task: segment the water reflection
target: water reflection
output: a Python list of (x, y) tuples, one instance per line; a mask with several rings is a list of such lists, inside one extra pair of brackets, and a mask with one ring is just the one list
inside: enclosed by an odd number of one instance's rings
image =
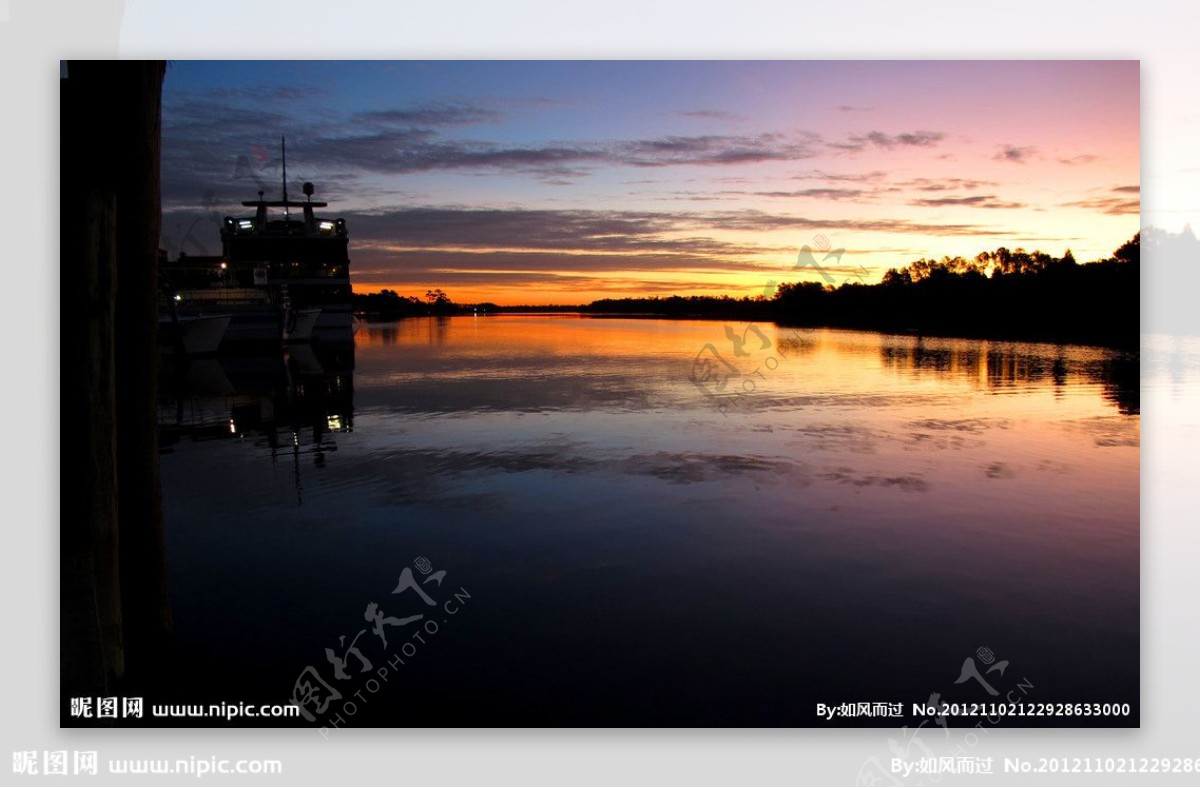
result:
[(898, 338), (891, 338), (880, 347), (881, 358), (886, 367), (906, 372), (957, 376), (989, 390), (1012, 389), (1050, 383), (1058, 397), (1064, 396), (1067, 387), (1080, 384), (1100, 384), (1105, 398), (1123, 414), (1136, 416), (1140, 411), (1139, 355), (1129, 352), (1080, 346), (1003, 342), (949, 340), (933, 338), (916, 338), (908, 341)]
[[(324, 651), (354, 637), (368, 602), (384, 604), (400, 570), (419, 555), (450, 572), (478, 600), (395, 685), (354, 717), (360, 725), (811, 725), (811, 703), (837, 698), (977, 700), (954, 682), (964, 658), (985, 644), (1038, 686), (1038, 700), (1137, 702), (1138, 666), (1139, 423), (1135, 357), (1095, 348), (760, 327), (769, 347), (755, 340), (738, 356), (727, 338), (746, 334), (713, 322), (504, 315), (408, 320), (359, 330), (351, 364), (273, 360), (244, 369), (236, 358), (195, 366), (164, 390), (160, 422), (170, 441), (163, 471), (179, 639), (213, 691), (285, 699), (308, 666), (332, 683)], [(756, 385), (724, 413), (688, 379), (696, 354), (709, 343)]]
[(362, 331), (360, 336), (355, 339), (359, 345), (374, 346), (382, 345), (387, 346), (417, 340), (429, 345), (440, 345), (446, 342), (452, 318), (446, 315), (424, 318), (401, 320), (389, 323), (376, 323)]
[(158, 420), (161, 451), (171, 453), (182, 443), (212, 440), (230, 441), (250, 450), (263, 450), (273, 464), (290, 458), (293, 466), (297, 503), (304, 503), (300, 464), (303, 458), (318, 470), (326, 467), (327, 455), (339, 449), (335, 436), (353, 432), (353, 347), (324, 348), (300, 343), (283, 349), (277, 354), (224, 356), (212, 358), (166, 358), (160, 373)]

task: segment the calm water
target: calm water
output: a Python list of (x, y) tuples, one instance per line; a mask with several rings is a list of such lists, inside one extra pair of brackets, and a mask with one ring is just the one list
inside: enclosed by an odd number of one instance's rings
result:
[(298, 351), (286, 359), (236, 358), (196, 362), (164, 379), (162, 456), (172, 596), (183, 680), (172, 683), (171, 697), (286, 702), (298, 680), (315, 690), (310, 709), (340, 690), (314, 725), (341, 713), (347, 725), (814, 725), (816, 702), (891, 701), (964, 700), (992, 700), (977, 679), (955, 684), (969, 659), (1000, 697), (1029, 701), (1128, 701), (1136, 725), (1138, 696), (1139, 420), (1137, 357), (1084, 347), (888, 336), (864, 332), (730, 327), (744, 357), (719, 322), (500, 316), (412, 320), (360, 329), (352, 352)]

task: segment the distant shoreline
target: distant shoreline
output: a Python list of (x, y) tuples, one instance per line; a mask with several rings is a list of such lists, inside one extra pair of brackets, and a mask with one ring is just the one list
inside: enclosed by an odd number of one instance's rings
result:
[(1047, 335), (1035, 333), (1007, 332), (972, 333), (964, 330), (942, 329), (921, 330), (867, 325), (795, 322), (769, 315), (751, 318), (744, 314), (727, 313), (723, 314), (707, 313), (680, 314), (647, 312), (594, 312), (584, 308), (571, 309), (559, 308), (553, 311), (545, 311), (503, 307), (495, 311), (477, 314), (469, 311), (438, 315), (411, 315), (390, 317), (374, 316), (370, 319), (379, 322), (396, 322), (411, 318), (444, 317), (490, 317), (498, 315), (550, 316), (572, 316), (597, 320), (616, 319), (729, 322), (748, 323), (769, 323), (781, 328), (846, 330), (922, 339), (926, 338), (980, 340), (1094, 347), (1136, 353), (1140, 351), (1140, 333), (1129, 342), (1116, 339), (1091, 338), (1074, 335)]
[(1103, 260), (1079, 264), (1068, 249), (1060, 258), (1037, 251), (998, 249), (968, 258), (920, 259), (903, 268), (887, 270), (878, 284), (846, 281), (834, 288), (831, 276), (816, 262), (809, 263), (829, 281), (783, 283), (756, 297), (687, 295), (603, 298), (584, 305), (517, 305), (505, 307), (490, 302), (457, 305), (441, 290), (427, 291), (424, 301), (387, 290), (354, 297), (361, 311), (387, 317), (466, 314), (576, 314), (598, 318), (679, 319), (774, 323), (781, 326), (839, 328), (904, 335), (1088, 345), (1133, 350), (1140, 345), (1140, 232)]

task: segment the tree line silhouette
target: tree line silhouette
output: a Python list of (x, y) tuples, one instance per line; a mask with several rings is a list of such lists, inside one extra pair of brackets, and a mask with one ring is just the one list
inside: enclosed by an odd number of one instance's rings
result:
[(781, 285), (774, 298), (777, 320), (786, 324), (856, 327), (921, 333), (1122, 345), (1137, 345), (1139, 330), (1140, 233), (1102, 260), (1080, 265), (1069, 250), (1057, 258), (1039, 251), (999, 249), (981, 253), (971, 260), (945, 257), (937, 261), (921, 259), (899, 269), (888, 269), (879, 285), (847, 284), (832, 290), (810, 282)]
[(999, 248), (968, 258), (919, 259), (903, 267), (887, 269), (880, 283), (846, 282), (837, 287), (819, 282), (781, 283), (769, 297), (683, 296), (601, 299), (582, 306), (500, 307), (492, 303), (459, 305), (440, 289), (427, 291), (424, 297), (406, 297), (392, 290), (353, 295), (356, 311), (381, 320), (415, 316), (573, 310), (596, 316), (644, 316), (777, 322), (782, 325), (857, 328), (899, 333), (1053, 341), (1133, 347), (1139, 342), (1140, 292), (1140, 232), (1104, 259), (1080, 264), (1069, 249), (1060, 258), (1037, 250)]
[(1059, 258), (1040, 251), (1001, 248), (966, 258), (919, 259), (901, 268), (889, 268), (879, 284), (848, 282), (837, 287), (813, 281), (781, 284), (770, 298), (763, 296), (741, 298), (700, 296), (657, 298), (601, 299), (583, 308), (588, 313), (758, 320), (770, 319), (784, 325), (841, 327), (924, 334), (1074, 342), (1136, 347), (1139, 334), (1140, 232), (1105, 259), (1079, 265), (1069, 249)]
[(442, 289), (427, 290), (424, 297), (400, 295), (396, 290), (383, 289), (375, 293), (363, 294), (355, 292), (352, 296), (352, 304), (355, 311), (374, 319), (391, 320), (407, 317), (426, 316), (445, 316), (457, 314), (469, 314), (478, 310), (487, 311), (494, 311), (498, 309), (495, 304), (462, 305), (454, 303)]

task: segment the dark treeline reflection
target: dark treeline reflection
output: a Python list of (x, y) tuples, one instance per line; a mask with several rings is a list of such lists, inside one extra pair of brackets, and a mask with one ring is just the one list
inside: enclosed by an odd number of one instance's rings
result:
[(369, 330), (359, 332), (356, 336), (356, 342), (364, 346), (409, 344), (415, 341), (430, 345), (443, 345), (447, 340), (451, 317), (444, 315), (438, 315), (427, 319), (419, 318), (408, 320), (397, 320), (393, 322), (375, 322), (370, 324)]
[(1068, 386), (1080, 384), (1100, 384), (1103, 397), (1125, 415), (1134, 415), (1140, 412), (1140, 373), (1138, 356), (1133, 353), (1098, 352), (1076, 346), (1026, 346), (1018, 343), (1002, 344), (963, 345), (935, 340), (918, 339), (911, 344), (884, 344), (879, 351), (885, 367), (905, 371), (956, 375), (980, 383), (993, 390), (1031, 385), (1052, 385), (1061, 395)]
[(311, 455), (314, 466), (323, 467), (327, 453), (337, 448), (330, 435), (352, 431), (354, 347), (324, 348), (299, 344), (278, 354), (165, 360), (160, 372), (158, 420), (162, 450), (168, 452), (181, 441), (235, 440), (270, 449), (271, 455)]

